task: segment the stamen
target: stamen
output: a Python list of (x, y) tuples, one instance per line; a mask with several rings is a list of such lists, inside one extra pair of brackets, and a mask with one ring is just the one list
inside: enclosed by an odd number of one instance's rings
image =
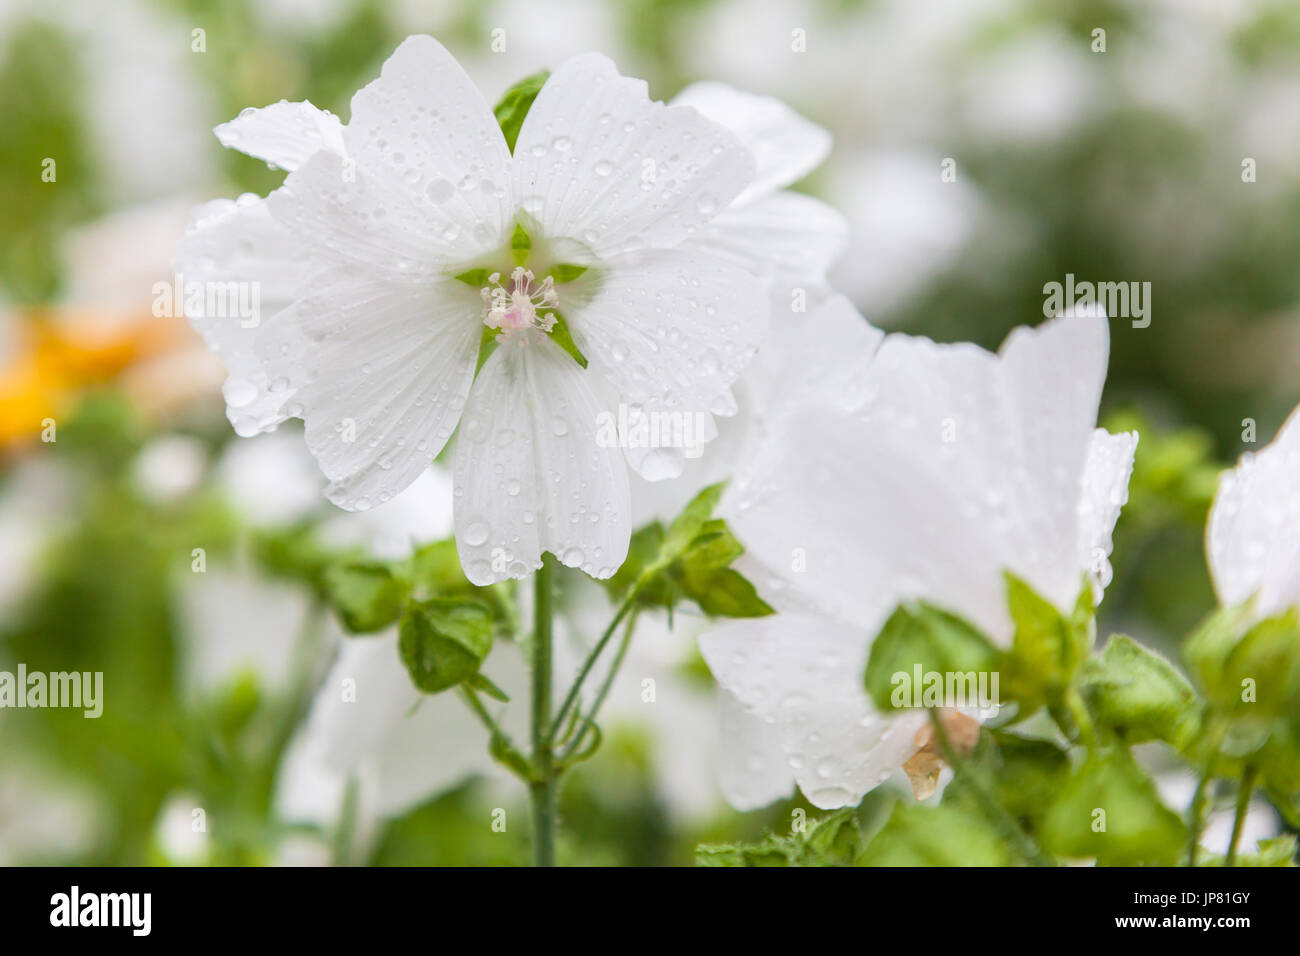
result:
[(504, 341), (525, 330), (536, 329), (550, 333), (557, 321), (553, 312), (543, 310), (555, 309), (558, 305), (558, 296), (554, 289), (554, 279), (548, 276), (538, 284), (532, 272), (520, 266), (513, 270), (506, 286), (501, 285), (501, 273), (492, 273), (488, 278), (490, 285), (481, 289), (481, 296), (488, 307), (483, 321), (487, 327), (500, 330), (497, 341)]

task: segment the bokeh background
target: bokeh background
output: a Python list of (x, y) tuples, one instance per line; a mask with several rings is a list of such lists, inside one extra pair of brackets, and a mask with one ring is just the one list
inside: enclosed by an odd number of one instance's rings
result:
[[(0, 0), (0, 670), (103, 670), (107, 706), (97, 721), (69, 711), (0, 710), (0, 863), (506, 863), (526, 860), (522, 791), (485, 764), (471, 723), (460, 741), (427, 705), (418, 709), (437, 743), (403, 742), (415, 696), (396, 674), (390, 712), (361, 719), (320, 707), (315, 688), (356, 659), (299, 569), (306, 539), (400, 551), (416, 528), (446, 534), (438, 479), (387, 518), (352, 519), (330, 512), (297, 434), (237, 441), (224, 420), (219, 369), (181, 320), (152, 315), (153, 283), (170, 279), (170, 255), (195, 203), (274, 188), (284, 175), (219, 146), (210, 129), (245, 107), (305, 98), (347, 119), (349, 99), (406, 34), (429, 31), (450, 47), (492, 101), (515, 80), (577, 52), (602, 50), (664, 100), (695, 79), (716, 79), (781, 98), (834, 133), (834, 153), (800, 188), (832, 202), (851, 222), (851, 244), (831, 279), (878, 326), (994, 347), (1013, 326), (1042, 321), (1045, 283), (1066, 279), (1151, 282), (1150, 327), (1115, 320), (1103, 423), (1142, 430), (1129, 506), (1120, 522), (1102, 624), (1168, 650), (1213, 605), (1201, 539), (1217, 470), (1272, 436), (1300, 393), (1300, 4), (1287, 0), (136, 0)], [(709, 772), (716, 741), (710, 678), (694, 653), (689, 619), (639, 634), (625, 693), (615, 689), (605, 747), (565, 787), (562, 861), (597, 863), (688, 863), (698, 841), (754, 837), (793, 806), (740, 815), (724, 805)], [(645, 674), (661, 688), (654, 708), (635, 705)], [(513, 822), (502, 834), (489, 825), (495, 807)], [(57, 422), (57, 441), (41, 441), (44, 419)], [(505, 29), (505, 51), (491, 51), (496, 28)]]

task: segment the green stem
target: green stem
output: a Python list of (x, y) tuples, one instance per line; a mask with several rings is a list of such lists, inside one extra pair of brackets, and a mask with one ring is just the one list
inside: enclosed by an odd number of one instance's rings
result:
[(1081, 741), (1088, 750), (1094, 749), (1096, 742), (1096, 734), (1094, 725), (1086, 706), (1076, 688), (1070, 687), (1065, 696), (1065, 704), (1076, 727)]
[(577, 732), (560, 756), (561, 762), (567, 761), (579, 747), (586, 736), (587, 731), (594, 725), (596, 716), (607, 696), (624, 659), (634, 632), (638, 614), (634, 613), (629, 618), (624, 634), (613, 660), (591, 707), (581, 721)]
[(1237, 796), (1237, 801), (1230, 843), (1226, 855), (1225, 866), (1230, 867), (1235, 866), (1238, 845), (1251, 798), (1254, 790), (1258, 775), (1258, 769), (1252, 765), (1245, 768)]
[(1031, 837), (984, 786), (978, 775), (965, 759), (951, 744), (937, 710), (929, 707), (928, 715), (944, 758), (953, 769), (955, 775), (960, 776), (966, 782), (983, 812), (1026, 861), (1036, 866), (1056, 866), (1055, 862), (1042, 851)]
[(552, 560), (544, 555), (541, 568), (536, 572), (534, 580), (534, 616), (531, 719), (532, 745), (532, 760), (536, 778), (529, 786), (532, 815), (533, 859), (536, 866), (554, 866), (557, 786), (550, 732), (552, 684)]
[(467, 703), (471, 710), (488, 731), (491, 739), (490, 747), (494, 756), (509, 769), (526, 782), (531, 782), (534, 774), (530, 762), (487, 709), (476, 691), (465, 685), (461, 685), (460, 690), (462, 697)]
[(597, 660), (623, 620), (632, 609), (640, 588), (640, 582), (629, 591), (616, 614), (592, 649), (588, 654), (565, 698), (556, 714), (550, 730), (552, 740), (560, 734), (565, 719), (570, 709), (576, 704), (582, 685), (594, 666)]
[(1222, 738), (1222, 729), (1215, 723), (1208, 730), (1206, 737), (1208, 745), (1206, 761), (1195, 791), (1189, 811), (1188, 827), (1189, 835), (1187, 862), (1188, 867), (1195, 867), (1199, 850), (1199, 839), (1204, 826), (1207, 790), (1215, 775)]

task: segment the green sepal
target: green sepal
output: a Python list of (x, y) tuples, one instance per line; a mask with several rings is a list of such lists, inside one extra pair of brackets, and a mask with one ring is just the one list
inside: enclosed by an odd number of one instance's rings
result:
[(409, 582), (397, 573), (391, 564), (370, 560), (359, 560), (332, 564), (324, 572), (325, 598), (338, 614), (344, 626), (352, 633), (367, 634), (383, 630), (396, 621), (409, 594)]
[(549, 77), (549, 71), (541, 70), (522, 79), (509, 88), (495, 106), (493, 112), (504, 136), (509, 150), (513, 153), (521, 127), (536, 97)]
[(491, 649), (493, 641), (493, 614), (487, 607), (478, 601), (453, 598), (436, 598), (409, 604), (402, 615), (399, 630), (399, 654), (415, 686), (425, 693), (437, 693), (473, 678)]
[(1190, 684), (1166, 658), (1123, 635), (1113, 635), (1100, 653), (1087, 660), (1083, 675), (1083, 692), (1094, 720), (1118, 734), (1129, 745), (1159, 739), (1180, 750), (1190, 744), (1200, 731), (1200, 704)]
[[(903, 692), (912, 686), (918, 666), (922, 674), (969, 674), (992, 673), (998, 669), (1000, 654), (987, 637), (971, 624), (955, 614), (925, 602), (901, 603), (891, 614), (871, 644), (864, 680), (866, 690), (876, 707), (884, 711), (909, 708), (924, 688), (912, 688), (912, 695)], [(951, 702), (939, 701), (943, 706)]]
[(584, 369), (588, 368), (588, 360), (575, 343), (570, 329), (566, 319), (559, 311), (549, 310), (549, 314), (554, 317), (555, 322), (550, 334), (553, 341), (558, 345)]
[(1170, 865), (1177, 860), (1186, 843), (1186, 829), (1178, 816), (1161, 802), (1153, 782), (1147, 777), (1124, 746), (1093, 749), (1066, 779), (1040, 823), (1039, 836), (1046, 850), (1068, 858), (1095, 858), (1103, 865)]

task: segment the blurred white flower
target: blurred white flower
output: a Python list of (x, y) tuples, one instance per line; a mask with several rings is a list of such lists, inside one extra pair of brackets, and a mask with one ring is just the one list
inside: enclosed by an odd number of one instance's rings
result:
[(77, 478), (60, 460), (37, 456), (21, 459), (8, 471), (0, 496), (0, 614), (12, 615), (40, 580), (41, 556), (45, 548), (74, 524)]
[(861, 684), (870, 643), (887, 615), (903, 599), (927, 599), (965, 617), (1003, 645), (1011, 639), (1001, 572), (1011, 570), (1059, 608), (1072, 608), (1086, 571), (1105, 584), (1111, 529), (1125, 500), (1136, 435), (1111, 435), (1094, 427), (1108, 353), (1108, 323), (1100, 316), (1069, 316), (1013, 333), (996, 356), (970, 344), (943, 345), (909, 336), (872, 337), (854, 354), (845, 355), (845, 374), (825, 376), (825, 387), (791, 408), (725, 497), (720, 510), (749, 550), (745, 558), (773, 575), (767, 581), (755, 570), (760, 592), (783, 613), (770, 618), (727, 623), (701, 638), (703, 655), (727, 695), (723, 724), (730, 742), (721, 778), (729, 800), (740, 809), (759, 806), (788, 794), (793, 781), (817, 807), (853, 804), (911, 756), (922, 715), (887, 716), (872, 709)]
[[(211, 839), (207, 831), (206, 812), (202, 806), (203, 802), (196, 794), (179, 792), (170, 795), (159, 810), (154, 829), (154, 840), (158, 850), (170, 865), (187, 866), (200, 866), (207, 864), (211, 848)], [(194, 811), (204, 811), (199, 815)]]
[(217, 483), (225, 496), (245, 520), (258, 527), (271, 527), (291, 525), (305, 519), (320, 508), (323, 480), (314, 462), (303, 446), (301, 435), (287, 429), (230, 443), (224, 451), (215, 469)]
[[(751, 272), (687, 242), (743, 192), (753, 176), (753, 158), (732, 135), (694, 110), (650, 102), (643, 83), (622, 77), (605, 57), (585, 54), (563, 63), (541, 89), (524, 123), (512, 156), (488, 106), (450, 54), (430, 37), (411, 37), (386, 62), (381, 77), (356, 95), (348, 127), (304, 103), (251, 111), (217, 131), (223, 141), (294, 171), (265, 203), (253, 199), (204, 214), (181, 250), (179, 271), (215, 276), (276, 274), (270, 292), (279, 310), (256, 334), (216, 315), (190, 317), (233, 372), (224, 389), (235, 427), (244, 434), (272, 427), (288, 417), (304, 417), (308, 445), (330, 479), (330, 501), (352, 511), (385, 502), (423, 471), (463, 419), (455, 460), (457, 541), (467, 573), (476, 584), (528, 574), (546, 550), (595, 576), (606, 577), (624, 560), (629, 532), (626, 474), (616, 449), (596, 440), (597, 418), (607, 395), (647, 411), (708, 412), (739, 373), (766, 325), (767, 299)], [(551, 338), (559, 314), (591, 366), (586, 371)], [(531, 269), (512, 268), (511, 236), (517, 223), (529, 232)], [(484, 327), (496, 330), (496, 348), (474, 376)]]
[[(74, 778), (62, 777), (41, 764), (5, 747), (0, 753), (5, 771), (0, 777), (0, 865), (6, 866), (74, 860), (87, 854), (106, 833), (109, 814), (99, 792)], [(0, 733), (4, 732), (5, 713), (0, 710)]]
[[(181, 685), (193, 693), (206, 694), (245, 676), (253, 676), (264, 691), (284, 692), (296, 676), (293, 669), (295, 645), (312, 618), (311, 597), (303, 587), (281, 581), (270, 580), (242, 560), (234, 565), (209, 566), (204, 573), (185, 574), (179, 579), (176, 604), (181, 630), (179, 661)], [(330, 638), (338, 639), (337, 628), (331, 628)]]
[[(1238, 842), (1238, 851), (1244, 854), (1254, 853), (1257, 842), (1277, 837), (1280, 831), (1280, 819), (1265, 799), (1255, 798), (1249, 804)], [(1189, 806), (1193, 799), (1197, 783), (1196, 775), (1184, 770), (1176, 770), (1158, 774), (1155, 779), (1156, 787), (1163, 802), (1171, 806)], [(1225, 808), (1207, 812), (1199, 844), (1214, 853), (1226, 853), (1231, 839), (1235, 814), (1234, 810)]]
[(203, 478), (207, 461), (206, 449), (200, 439), (183, 435), (164, 435), (150, 440), (136, 456), (133, 471), (134, 484), (144, 497), (153, 502), (164, 502), (176, 500), (196, 488)]
[(63, 34), (75, 54), (83, 130), (89, 139), (87, 148), (106, 195), (127, 203), (170, 195), (208, 177), (211, 170), (210, 154), (205, 148), (206, 131), (200, 118), (211, 115), (209, 96), (200, 81), (196, 55), (191, 52), (191, 18), (166, 14), (160, 5), (143, 0), (119, 0), (108, 17), (98, 0), (64, 0), (58, 4), (39, 0), (12, 0), (0, 5), (0, 50), (18, 26), (27, 21), (47, 22)]
[(962, 99), (959, 112), (973, 137), (978, 140), (1006, 140), (1030, 145), (1055, 139), (1088, 120), (1095, 105), (1099, 105), (1097, 72), (1093, 68), (1088, 38), (1064, 27), (1035, 28), (1007, 43), (999, 44), (973, 57), (969, 73), (961, 87)]
[(830, 194), (844, 210), (850, 224), (848, 250), (831, 277), (833, 286), (857, 302), (870, 304), (875, 313), (885, 314), (929, 286), (939, 276), (948, 271), (980, 231), (985, 211), (979, 195), (964, 175), (947, 182), (941, 177), (945, 157), (920, 150), (842, 150), (831, 164)]
[(1244, 455), (1237, 466), (1221, 475), (1207, 525), (1207, 554), (1210, 571), (1220, 603), (1227, 608), (1255, 597), (1254, 612), (1261, 617), (1277, 613), (1300, 603), (1300, 410), (1294, 411), (1270, 444), (1258, 452)]
[[(400, 815), (477, 775), (504, 782), (510, 775), (489, 757), (487, 733), (456, 692), (428, 696), (416, 690), (399, 658), (395, 629), (382, 634), (345, 640), (314, 701), (310, 715), (292, 742), (278, 773), (276, 804), (284, 820), (315, 823), (330, 829), (338, 823), (349, 781), (355, 781), (357, 797), (358, 846), (369, 842), (380, 820)], [(517, 700), (526, 700), (527, 675), (521, 655), (513, 644), (500, 641), (484, 664), (484, 673)], [(505, 709), (505, 729), (518, 742), (526, 738), (525, 707), (512, 706)]]

